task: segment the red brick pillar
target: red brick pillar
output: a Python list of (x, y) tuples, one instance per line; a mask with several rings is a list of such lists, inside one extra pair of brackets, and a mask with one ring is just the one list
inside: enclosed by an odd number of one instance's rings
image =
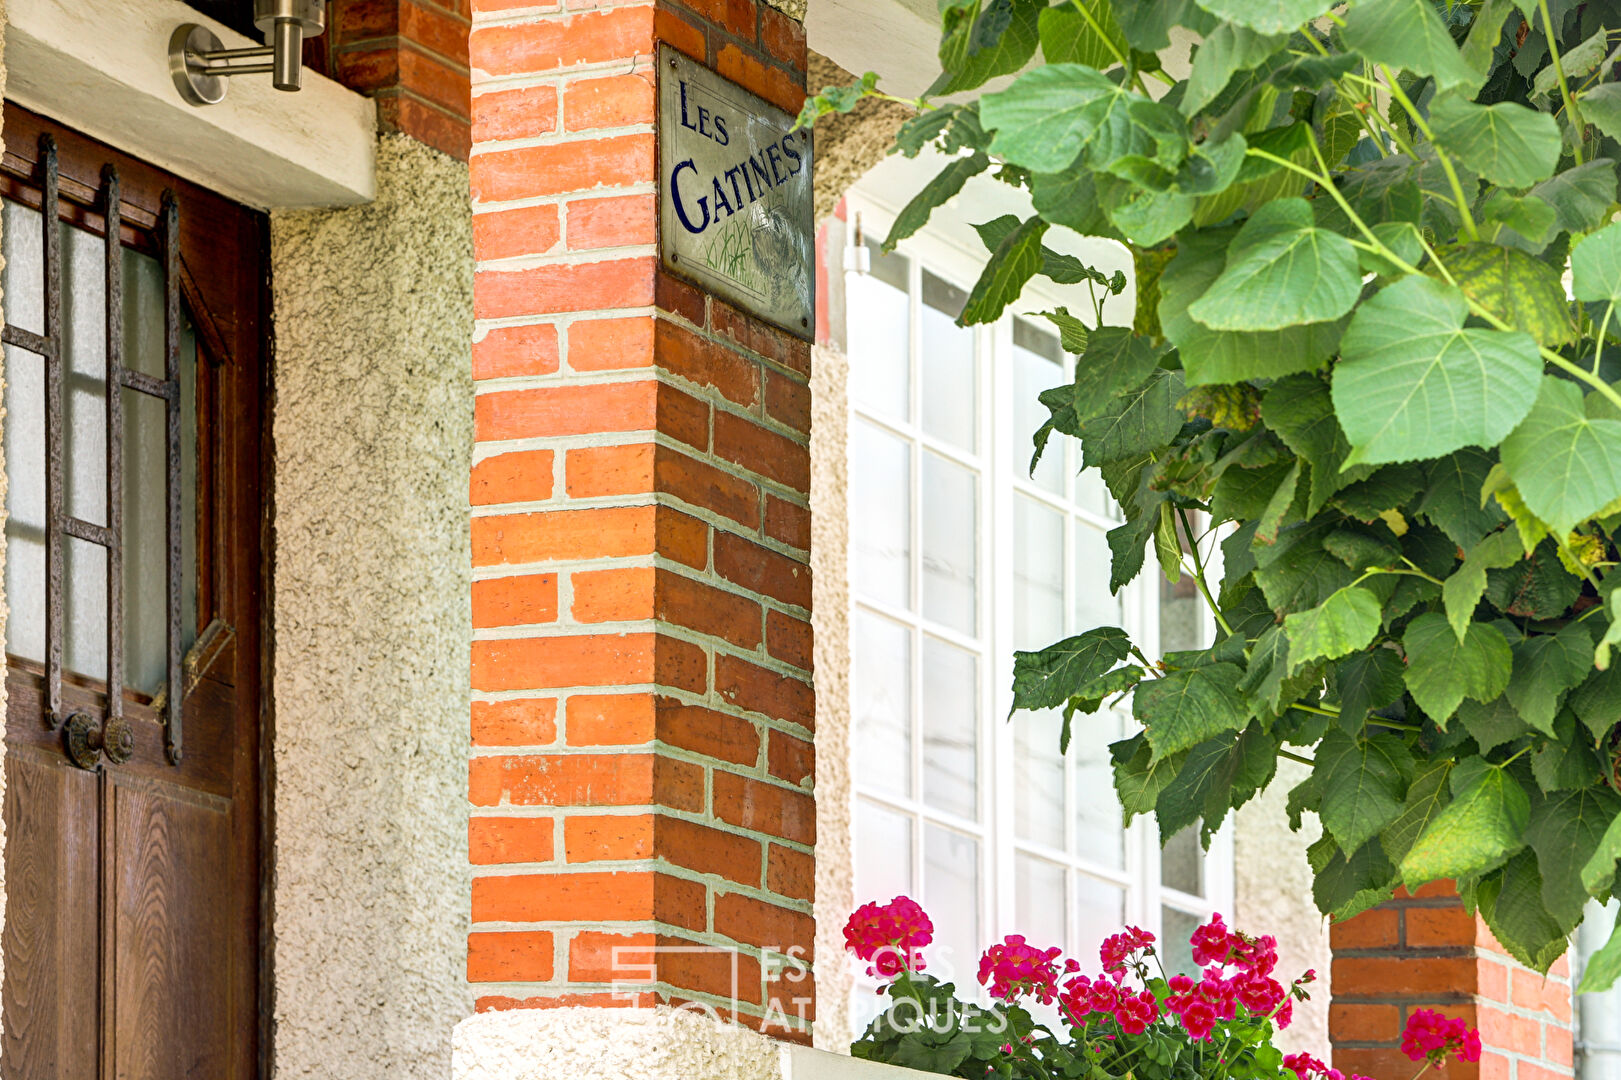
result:
[(328, 7), (328, 32), (306, 42), (305, 61), (319, 71), (376, 100), (382, 130), (401, 131), (460, 160), (467, 160), (469, 148), (468, 0), (334, 0)]
[(788, 1019), (775, 1033), (807, 1039), (809, 1019), (795, 1014), (812, 983), (774, 976), (778, 951), (811, 949), (813, 803), (809, 545), (809, 346), (662, 272), (656, 253), (655, 46), (661, 39), (792, 112), (802, 103), (806, 52), (801, 26), (750, 0), (699, 0), (560, 8), (555, 0), (473, 0), (471, 181), (476, 253), (476, 442), (471, 480), (474, 618), (470, 850), (474, 865), (468, 969), (481, 1008), (699, 1001), (757, 1027)]
[(1508, 956), (1479, 917), (1469, 915), (1448, 881), (1423, 887), (1412, 897), (1400, 890), (1396, 899), (1331, 928), (1332, 961), (1330, 1028), (1334, 1067), (1384, 1080), (1407, 1080), (1419, 1067), (1399, 1051), (1401, 1034), (1413, 1009), (1428, 1008), (1465, 1019), (1480, 1030), (1484, 1050), (1478, 1066), (1451, 1061), (1441, 1075), (1450, 1080), (1569, 1080), (1573, 1074), (1572, 1002), (1567, 961), (1561, 957), (1546, 979)]

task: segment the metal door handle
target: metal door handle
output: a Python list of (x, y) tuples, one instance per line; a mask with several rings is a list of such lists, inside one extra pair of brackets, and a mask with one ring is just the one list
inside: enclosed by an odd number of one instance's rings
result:
[(134, 751), (134, 733), (129, 721), (121, 717), (110, 718), (100, 725), (89, 713), (79, 712), (70, 716), (62, 728), (67, 756), (75, 766), (92, 771), (99, 769), (102, 755), (112, 764), (122, 764), (130, 760)]

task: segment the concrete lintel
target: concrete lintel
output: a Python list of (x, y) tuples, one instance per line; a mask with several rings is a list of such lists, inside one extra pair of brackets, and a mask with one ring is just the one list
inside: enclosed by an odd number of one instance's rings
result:
[(353, 205), (374, 197), (376, 121), (374, 103), (328, 79), (306, 72), (303, 89), (295, 93), (275, 91), (268, 76), (233, 77), (224, 103), (194, 108), (179, 97), (167, 69), (167, 44), (174, 27), (186, 21), (207, 24), (229, 49), (258, 45), (175, 0), (10, 0), (6, 40), (7, 96), (21, 104), (231, 198), (261, 209)]

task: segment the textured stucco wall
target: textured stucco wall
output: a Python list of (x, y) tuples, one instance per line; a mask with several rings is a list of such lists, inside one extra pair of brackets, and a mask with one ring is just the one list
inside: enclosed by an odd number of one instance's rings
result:
[[(833, 211), (839, 199), (869, 170), (886, 156), (900, 127), (913, 113), (906, 105), (869, 98), (862, 101), (849, 114), (832, 114), (816, 124), (815, 197), (815, 218), (820, 221)], [(842, 85), (855, 81), (856, 77), (825, 56), (813, 51), (809, 54), (807, 87), (813, 94), (831, 85)]]
[(403, 136), (380, 139), (376, 203), (342, 211), (284, 212), (271, 217), (275, 328), (274, 862), (274, 1053), (278, 1077), (442, 1078), (449, 1070), (451, 1030), (471, 1009), (463, 971), (468, 915), (465, 796), (468, 724), (470, 550), (466, 506), (471, 443), (472, 254), (467, 167)]
[(1315, 816), (1307, 815), (1300, 833), (1290, 832), (1286, 810), (1287, 792), (1310, 774), (1307, 766), (1280, 759), (1277, 778), (1262, 795), (1238, 811), (1235, 829), (1235, 907), (1231, 924), (1250, 933), (1272, 933), (1278, 938), (1279, 980), (1292, 980), (1309, 967), (1317, 972), (1318, 980), (1308, 988), (1312, 1000), (1295, 1005), (1293, 1024), (1279, 1035), (1276, 1043), (1287, 1052), (1308, 1051), (1326, 1059), (1329, 1050), (1328, 1023), (1330, 956), (1328, 924), (1312, 901), (1312, 878), (1305, 849), (1321, 835)]

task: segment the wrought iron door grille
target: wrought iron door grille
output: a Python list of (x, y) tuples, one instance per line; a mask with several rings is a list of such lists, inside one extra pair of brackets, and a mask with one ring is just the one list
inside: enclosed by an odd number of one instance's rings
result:
[(123, 366), (123, 262), (119, 174), (113, 165), (104, 165), (99, 199), (105, 216), (106, 484), (106, 526), (98, 525), (65, 512), (64, 358), (62, 316), (62, 265), (58, 162), (55, 140), (48, 134), (40, 137), (41, 207), (45, 299), (43, 335), (6, 323), (3, 343), (40, 355), (45, 365), (46, 571), (45, 654), (46, 716), (53, 731), (65, 721), (62, 700), (64, 640), (64, 546), (68, 537), (102, 546), (107, 558), (107, 720), (122, 720), (124, 703), (123, 468), (124, 411), (121, 387), (165, 401), (166, 595), (166, 675), (161, 697), (167, 757), (175, 765), (182, 757), (183, 536), (181, 463), (182, 435), (180, 352), (181, 327), (178, 204), (171, 190), (164, 193), (157, 229), (164, 279), (164, 378)]

